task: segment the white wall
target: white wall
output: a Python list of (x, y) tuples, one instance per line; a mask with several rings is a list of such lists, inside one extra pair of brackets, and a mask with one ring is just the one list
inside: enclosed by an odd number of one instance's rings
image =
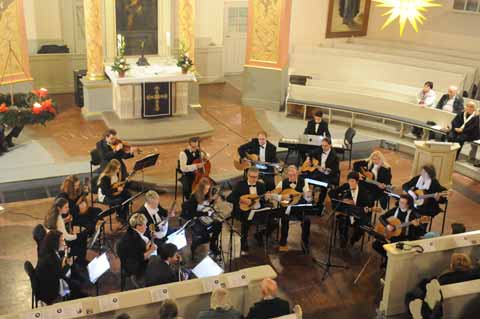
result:
[(294, 49), (298, 45), (317, 45), (325, 41), (325, 35), (328, 13), (328, 0), (293, 0), (292, 3), (290, 40), (290, 47)]
[(53, 40), (62, 40), (62, 33), (60, 9), (60, 0), (44, 0), (40, 1), (36, 0), (24, 0), (24, 7), (26, 26), (27, 39), (32, 40), (44, 39)]
[(398, 22), (396, 21), (382, 31), (379, 31), (386, 18), (380, 15), (387, 10), (383, 8), (377, 8), (375, 4), (372, 4), (369, 26), (367, 37), (374, 39), (381, 39), (420, 43), (442, 47), (456, 48), (469, 51), (480, 52), (480, 14), (461, 13), (453, 11), (453, 0), (436, 0), (444, 6), (437, 8), (429, 8), (425, 15), (427, 19), (424, 24), (419, 27), (419, 32), (415, 33), (409, 24), (406, 27), (403, 37), (400, 38)]
[(196, 5), (195, 34), (196, 38), (205, 37), (209, 37), (215, 45), (221, 45), (223, 42), (223, 31), (224, 9), (224, 4), (225, 0), (196, 0)]

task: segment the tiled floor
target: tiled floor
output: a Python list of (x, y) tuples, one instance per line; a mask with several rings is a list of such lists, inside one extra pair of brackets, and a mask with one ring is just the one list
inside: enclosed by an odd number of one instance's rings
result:
[[(334, 262), (351, 266), (348, 270), (333, 270), (327, 281), (321, 282), (323, 270), (314, 264), (310, 257), (299, 253), (300, 227), (292, 223), (289, 243), (291, 250), (286, 253), (278, 253), (274, 245), (266, 259), (261, 248), (255, 248), (250, 256), (237, 260), (235, 267), (244, 267), (267, 263), (271, 263), (279, 273), (279, 283), (282, 290), (292, 301), (303, 306), (306, 318), (373, 318), (381, 290), (379, 283), (380, 274), (378, 259), (367, 270), (357, 287), (351, 283), (371, 253), (370, 247), (364, 252), (335, 249)], [(0, 313), (29, 309), (30, 303), (30, 284), (23, 270), (24, 260), (30, 260), (35, 264), (36, 248), (31, 236), (32, 227), (42, 222), (52, 199), (14, 203), (5, 205), (5, 210), (0, 212), (0, 288)], [(230, 144), (227, 150), (212, 160), (215, 175), (230, 175), (236, 146), (251, 137), (260, 127), (253, 109), (240, 106), (239, 92), (227, 85), (202, 86), (201, 93), (203, 107), (200, 114), (215, 127), (215, 135), (202, 144), (211, 154), (226, 144)], [(36, 134), (40, 137), (52, 137), (62, 149), (61, 161), (71, 158), (82, 157), (92, 148), (105, 128), (101, 121), (87, 122), (81, 119), (80, 110), (73, 107), (65, 107), (58, 120), (45, 127), (33, 127), (28, 134)], [(480, 195), (480, 184), (466, 177), (454, 173), (454, 190), (450, 196), (446, 232), (452, 222), (463, 222), (469, 230), (480, 229), (479, 201)], [(145, 147), (147, 151), (159, 151), (163, 154), (160, 166), (145, 173), (160, 178), (173, 177), (174, 163), (183, 143)], [(313, 255), (318, 260), (325, 260), (327, 250), (328, 226), (326, 217), (313, 217), (312, 244)], [(393, 184), (398, 186), (406, 180), (410, 174), (411, 158), (404, 154), (383, 150), (393, 169)], [(119, 290), (118, 261), (111, 253), (113, 271), (103, 279), (102, 293)], [(162, 204), (167, 207), (173, 198), (172, 194), (162, 195)], [(343, 180), (348, 171), (348, 163), (341, 163)], [(434, 230), (439, 230), (442, 216), (435, 219)], [(63, 105), (72, 103), (70, 96), (62, 96)], [(113, 240), (119, 236), (117, 232), (109, 235)]]

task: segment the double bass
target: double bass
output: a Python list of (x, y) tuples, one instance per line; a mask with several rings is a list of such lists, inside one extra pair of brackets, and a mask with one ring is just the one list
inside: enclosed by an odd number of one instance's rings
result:
[(205, 177), (209, 179), (213, 182), (213, 180), (209, 177), (211, 169), (211, 164), (210, 160), (212, 159), (227, 147), (230, 145), (228, 144), (227, 144), (218, 151), (211, 156), (210, 159), (207, 159), (207, 155), (200, 147), (200, 142), (199, 145), (200, 159), (197, 159), (192, 162), (192, 164), (197, 164), (201, 163), (203, 165), (195, 171), (195, 178), (192, 184), (192, 192), (195, 192), (198, 185), (200, 181), (203, 177)]

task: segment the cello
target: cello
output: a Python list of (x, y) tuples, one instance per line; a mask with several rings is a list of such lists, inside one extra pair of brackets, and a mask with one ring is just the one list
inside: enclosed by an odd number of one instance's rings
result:
[(227, 147), (230, 145), (228, 144), (227, 144), (220, 149), (220, 150), (215, 153), (209, 159), (205, 158), (207, 157), (205, 152), (201, 150), (200, 146), (200, 142), (199, 145), (200, 159), (197, 159), (192, 162), (192, 164), (197, 164), (201, 163), (202, 167), (198, 168), (195, 172), (195, 178), (192, 184), (192, 192), (195, 192), (198, 185), (200, 181), (203, 177), (205, 177), (209, 179), (213, 182), (215, 182), (209, 177), (211, 169), (211, 164), (210, 160), (212, 159)]

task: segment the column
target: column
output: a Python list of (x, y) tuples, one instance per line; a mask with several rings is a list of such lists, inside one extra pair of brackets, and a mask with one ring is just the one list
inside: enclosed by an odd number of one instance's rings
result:
[(85, 28), (87, 59), (87, 79), (92, 81), (105, 79), (104, 72), (103, 49), (103, 42), (102, 38), (103, 34), (102, 29), (102, 24), (103, 26), (101, 10), (102, 0), (84, 0)]
[(248, 28), (247, 43), (246, 62), (244, 74), (244, 90), (242, 93), (242, 102), (247, 105), (262, 108), (274, 110), (279, 110), (283, 102), (288, 84), (288, 55), (290, 28), (291, 0), (249, 0)]

